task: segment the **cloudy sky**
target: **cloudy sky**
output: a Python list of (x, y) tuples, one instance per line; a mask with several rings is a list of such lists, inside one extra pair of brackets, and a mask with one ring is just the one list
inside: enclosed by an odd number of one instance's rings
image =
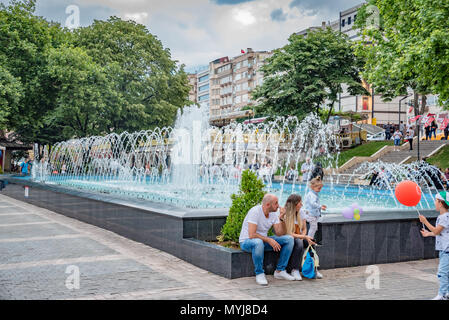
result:
[[(321, 25), (322, 21), (338, 20), (339, 12), (365, 1), (361, 0), (37, 0), (37, 14), (65, 25), (71, 13), (71, 5), (75, 5), (79, 10), (79, 20), (82, 27), (92, 23), (94, 19), (104, 20), (113, 15), (126, 19), (132, 19), (147, 26), (150, 32), (158, 37), (165, 47), (170, 48), (173, 58), (186, 65), (186, 70), (191, 72), (217, 58), (225, 56), (233, 57), (239, 55), (241, 49), (252, 48), (256, 50), (271, 50), (286, 45), (288, 36), (310, 26)], [(4, 4), (9, 0), (0, 0)]]

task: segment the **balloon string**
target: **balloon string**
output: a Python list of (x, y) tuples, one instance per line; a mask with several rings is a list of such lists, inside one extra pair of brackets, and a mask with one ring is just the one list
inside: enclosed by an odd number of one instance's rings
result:
[[(415, 207), (416, 211), (417, 209), (418, 215), (421, 215), (417, 207)], [(425, 230), (425, 226), (423, 222), (422, 225), (424, 230)]]

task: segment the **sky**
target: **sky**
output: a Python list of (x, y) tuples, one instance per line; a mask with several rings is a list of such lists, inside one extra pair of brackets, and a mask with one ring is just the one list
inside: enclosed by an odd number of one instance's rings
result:
[[(364, 0), (37, 0), (36, 14), (68, 26), (74, 23), (74, 15), (79, 11), (79, 23), (81, 27), (90, 25), (94, 20), (105, 20), (114, 15), (126, 20), (131, 19), (146, 26), (150, 32), (162, 41), (163, 46), (170, 49), (173, 58), (186, 66), (186, 71), (192, 72), (218, 58), (227, 56), (231, 58), (240, 55), (240, 49), (251, 48), (255, 50), (268, 51), (284, 46), (291, 34), (312, 26), (319, 26), (323, 22), (338, 20), (339, 12), (364, 2)], [(1, 3), (7, 4), (9, 0), (0, 0)]]

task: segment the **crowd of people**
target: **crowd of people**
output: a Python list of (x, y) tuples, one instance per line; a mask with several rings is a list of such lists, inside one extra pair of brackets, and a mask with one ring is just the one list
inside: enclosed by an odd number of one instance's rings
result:
[[(412, 125), (405, 125), (402, 120), (399, 124), (392, 124), (389, 122), (383, 125), (383, 127), (385, 134), (385, 140), (389, 140), (393, 137), (395, 147), (400, 145), (401, 140), (410, 142), (410, 150), (412, 150), (412, 140), (415, 135), (415, 131), (416, 127)], [(436, 121), (434, 120), (430, 123), (426, 124), (420, 128), (424, 132), (420, 132), (420, 135), (425, 137), (426, 140), (431, 140), (432, 136), (437, 140), (437, 131), (439, 127)], [(449, 125), (444, 126), (446, 127), (441, 126), (440, 128), (445, 136), (441, 139), (448, 140), (449, 134)]]

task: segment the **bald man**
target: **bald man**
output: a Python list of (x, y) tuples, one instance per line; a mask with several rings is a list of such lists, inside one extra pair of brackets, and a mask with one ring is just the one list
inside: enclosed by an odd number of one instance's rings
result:
[[(286, 272), (286, 268), (293, 249), (294, 243), (293, 237), (286, 234), (286, 227), (284, 221), (285, 209), (281, 207), (279, 217), (276, 213), (279, 207), (278, 198), (274, 195), (270, 194), (266, 194), (263, 199), (261, 204), (250, 209), (243, 222), (239, 240), (241, 249), (252, 254), (252, 257), (255, 268), (256, 282), (261, 285), (268, 285), (263, 268), (264, 251), (273, 251), (280, 252), (280, 257), (274, 275), (275, 279), (294, 280), (296, 279)], [(268, 237), (267, 233), (272, 226), (276, 235)]]

